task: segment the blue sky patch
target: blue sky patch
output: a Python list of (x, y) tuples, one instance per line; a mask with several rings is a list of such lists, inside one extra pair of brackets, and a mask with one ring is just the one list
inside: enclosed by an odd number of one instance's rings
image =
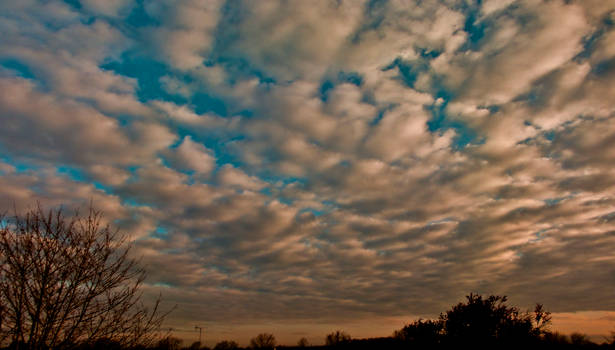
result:
[(592, 67), (591, 73), (596, 76), (598, 77), (602, 77), (608, 74), (612, 74), (615, 70), (615, 58), (611, 58), (611, 59), (604, 60), (597, 63), (597, 64)]
[(65, 3), (78, 10), (82, 9), (82, 5), (80, 1), (78, 0), (63, 0)]
[[(488, 25), (485, 20), (480, 20), (480, 8), (478, 6), (474, 7), (468, 8), (466, 19), (464, 25), (464, 31), (468, 34), (468, 38), (464, 45), (460, 48), (462, 51), (469, 50), (476, 51), (480, 50), (481, 44), (483, 39), (486, 35)], [(480, 0), (478, 4), (480, 6)]]
[(117, 74), (137, 79), (138, 85), (136, 93), (139, 101), (144, 102), (151, 100), (163, 100), (173, 102), (177, 104), (184, 104), (188, 102), (186, 98), (176, 94), (171, 94), (162, 88), (161, 78), (172, 74), (170, 68), (165, 64), (159, 61), (134, 53), (125, 52), (121, 57), (121, 61), (113, 61), (105, 63), (100, 66), (101, 69), (112, 71)]
[(325, 79), (321, 84), (319, 88), (319, 95), (320, 99), (324, 102), (328, 101), (330, 91), (334, 89), (336, 85), (345, 83), (349, 83), (360, 87), (363, 83), (363, 79), (362, 75), (356, 72), (349, 72), (341, 71), (334, 77), (329, 77)]
[(330, 92), (335, 86), (334, 82), (328, 79), (321, 84), (321, 85), (319, 89), (319, 94), (320, 98), (323, 102), (327, 102), (329, 95)]
[(173, 94), (164, 89), (161, 79), (165, 77), (171, 77), (177, 79), (186, 84), (192, 83), (193, 78), (188, 75), (178, 73), (174, 71), (165, 63), (134, 53), (126, 52), (121, 57), (121, 61), (112, 61), (101, 65), (101, 69), (109, 70), (121, 75), (137, 79), (138, 87), (136, 92), (138, 99), (142, 102), (146, 102), (152, 100), (160, 100), (172, 102), (179, 105), (189, 104), (197, 114), (202, 114), (210, 112), (222, 116), (228, 116), (230, 112), (228, 108), (225, 100), (206, 91), (202, 88), (188, 98), (179, 94)]
[(600, 40), (603, 39), (604, 35), (615, 27), (615, 23), (610, 16), (605, 16), (602, 20), (600, 26), (594, 31), (583, 39), (583, 49), (580, 53), (575, 56), (575, 61), (582, 62), (586, 60), (591, 56)]
[(130, 13), (127, 17), (125, 21), (129, 25), (136, 28), (150, 26), (160, 26), (160, 21), (152, 17), (145, 11), (144, 4), (145, 0), (136, 0)]
[(35, 171), (41, 169), (38, 165), (19, 159), (9, 156), (7, 152), (2, 150), (2, 145), (0, 145), (0, 160), (4, 163), (8, 164), (15, 168), (15, 171), (19, 173), (23, 173), (31, 171)]
[(214, 49), (212, 57), (203, 63), (207, 66), (211, 66), (218, 65), (224, 67), (227, 77), (226, 82), (232, 86), (240, 82), (256, 78), (258, 79), (260, 84), (267, 85), (276, 84), (277, 82), (276, 78), (251, 64), (249, 60), (243, 57), (219, 55), (216, 54), (216, 50)]
[(299, 210), (298, 215), (300, 215), (306, 213), (310, 213), (317, 217), (323, 215), (325, 212), (325, 210), (312, 208), (310, 207), (306, 207)]
[(397, 68), (399, 75), (400, 80), (407, 86), (411, 88), (414, 88), (415, 83), (419, 75), (420, 74), (429, 70), (429, 64), (426, 59), (420, 60), (407, 61), (400, 58), (396, 58), (393, 62), (383, 68), (383, 71), (385, 71)]
[(29, 66), (18, 60), (9, 58), (4, 59), (0, 59), (0, 66), (11, 71), (15, 72), (17, 76), (27, 79), (35, 79), (35, 76), (31, 70)]
[[(425, 108), (431, 113), (432, 117), (427, 123), (428, 129), (431, 132), (438, 132), (443, 133), (450, 129), (454, 130), (456, 134), (453, 140), (453, 149), (462, 149), (470, 144), (481, 144), (485, 142), (485, 139), (480, 137), (477, 131), (468, 126), (466, 123), (459, 119), (453, 119), (448, 116), (446, 112), (446, 108), (448, 101), (446, 98), (440, 105), (433, 105)], [(442, 91), (437, 94), (438, 98), (451, 97), (449, 92)]]
[(229, 112), (226, 104), (224, 100), (216, 97), (204, 92), (197, 92), (190, 98), (190, 102), (194, 109), (195, 113), (200, 114), (211, 112), (221, 116), (228, 116)]

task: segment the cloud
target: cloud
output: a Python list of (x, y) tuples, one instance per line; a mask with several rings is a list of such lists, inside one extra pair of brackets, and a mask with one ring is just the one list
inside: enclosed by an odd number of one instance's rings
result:
[(265, 183), (256, 177), (248, 175), (241, 170), (227, 164), (220, 169), (216, 174), (218, 181), (218, 183), (224, 186), (230, 186), (238, 188), (244, 190), (250, 190), (254, 191), (259, 190), (265, 186)]
[(255, 68), (261, 70), (281, 80), (291, 80), (298, 76), (308, 80), (317, 79), (325, 71), (327, 66), (337, 55), (357, 26), (362, 16), (363, 1), (324, 1), (317, 4), (310, 4), (299, 2), (274, 1), (265, 3), (253, 2), (230, 2), (226, 5), (225, 14), (221, 19), (217, 49), (221, 58), (233, 60), (248, 57)]
[[(480, 50), (472, 54), (460, 53), (453, 60), (454, 70), (464, 70), (468, 75), (460, 85), (453, 88), (470, 87), (460, 90), (460, 101), (471, 101), (476, 105), (490, 105), (508, 102), (528, 89), (532, 81), (555, 69), (571, 59), (581, 50), (581, 40), (591, 29), (581, 10), (575, 5), (566, 5), (559, 3), (542, 3), (534, 5), (521, 6), (516, 10), (502, 13), (496, 18), (483, 18), (479, 21), (491, 23), (493, 27), (486, 38), (481, 39)], [(520, 22), (519, 17), (523, 18), (525, 13), (533, 13), (528, 23)], [(560, 21), (565, 21), (566, 25), (562, 26)], [(555, 17), (545, 13), (557, 14)]]
[(0, 163), (0, 168), (9, 168), (0, 177), (0, 196), (3, 200), (0, 204), (0, 212), (4, 213), (13, 214), (14, 209), (21, 212), (36, 205), (32, 198), (39, 200), (44, 209), (62, 206), (65, 214), (70, 215), (75, 208), (84, 209), (90, 201), (96, 204), (96, 208), (104, 213), (104, 220), (110, 221), (114, 218), (119, 220), (126, 219), (128, 212), (122, 205), (119, 197), (107, 194), (100, 190), (96, 189), (94, 185), (73, 180), (49, 167), (40, 167), (35, 170), (20, 170), (15, 172), (16, 168), (5, 163)]
[(178, 6), (172, 1), (146, 3), (145, 8), (147, 14), (161, 21), (163, 25), (144, 29), (144, 34), (163, 59), (179, 69), (190, 69), (202, 65), (214, 40), (214, 33), (220, 12), (221, 1), (210, 1), (204, 2), (194, 1), (184, 2)]
[(194, 171), (199, 174), (206, 175), (210, 173), (215, 167), (215, 157), (210, 153), (212, 152), (202, 145), (194, 142), (189, 136), (186, 136), (178, 147), (169, 155), (169, 159), (177, 169), (190, 171)]
[(316, 333), (321, 325), (348, 324), (367, 332), (370, 324), (417, 317), (434, 317), (470, 292), (507, 294), (524, 309), (539, 301), (552, 311), (614, 310), (608, 292), (611, 285), (615, 194), (613, 181), (615, 100), (612, 8), (603, 1), (485, 1), (480, 4), (448, 0), (436, 2), (400, 1), (372, 2), (212, 2), (208, 4), (159, 2), (133, 5), (118, 1), (102, 5), (83, 1), (81, 8), (50, 2), (3, 3), (0, 47), (0, 145), (0, 197), (21, 207), (36, 197), (46, 205), (79, 205), (92, 199), (116, 225), (136, 239), (135, 250), (149, 269), (147, 296), (163, 289), (166, 298), (181, 305), (168, 322), (175, 327), (205, 318), (227, 331), (235, 323), (249, 331), (254, 323), (270, 322), (289, 332), (293, 321)]
[(171, 144), (175, 138), (164, 126), (145, 122), (136, 122), (123, 130), (117, 121), (97, 111), (86, 104), (80, 104), (38, 91), (32, 83), (20, 78), (1, 78), (0, 83), (3, 88), (12, 90), (10, 95), (4, 95), (0, 100), (2, 111), (1, 117), (5, 126), (2, 133), (3, 146), (23, 157), (35, 156), (42, 160), (82, 165), (96, 165), (103, 164), (128, 165), (148, 157)]
[(106, 16), (115, 17), (121, 14), (128, 13), (132, 6), (131, 2), (126, 0), (114, 0), (102, 2), (91, 0), (84, 0), (79, 3), (88, 11), (96, 15), (101, 15)]

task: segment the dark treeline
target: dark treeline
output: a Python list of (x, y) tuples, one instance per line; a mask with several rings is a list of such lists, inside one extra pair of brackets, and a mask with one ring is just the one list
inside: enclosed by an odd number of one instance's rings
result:
[[(465, 301), (457, 304), (434, 320), (419, 319), (396, 331), (389, 337), (362, 339), (354, 339), (346, 333), (338, 330), (327, 335), (324, 339), (326, 345), (312, 346), (304, 337), (294, 346), (277, 345), (273, 334), (262, 333), (251, 340), (250, 346), (243, 348), (233, 341), (228, 340), (220, 342), (212, 348), (201, 347), (199, 342), (183, 347), (180, 339), (169, 337), (163, 338), (157, 345), (148, 348), (154, 350), (206, 350), (263, 349), (275, 349), (298, 350), (307, 348), (314, 349), (362, 350), (373, 349), (450, 349), (467, 348), (520, 349), (615, 349), (615, 333), (612, 339), (606, 339), (600, 344), (590, 341), (586, 335), (575, 333), (568, 336), (550, 331), (551, 314), (538, 303), (533, 311), (522, 311), (517, 307), (506, 305), (507, 297), (491, 296), (485, 298), (476, 294), (470, 294)], [(123, 349), (118, 345), (108, 344), (99, 344), (91, 346), (81, 346), (81, 350)]]
[[(575, 333), (568, 336), (553, 332), (549, 328), (551, 317), (549, 313), (538, 303), (533, 311), (522, 311), (516, 307), (507, 305), (505, 296), (490, 296), (485, 298), (476, 294), (469, 294), (465, 302), (461, 302), (442, 314), (436, 319), (420, 319), (406, 325), (388, 337), (361, 339), (353, 339), (349, 334), (338, 330), (325, 336), (325, 345), (310, 345), (306, 338), (301, 338), (295, 346), (278, 345), (273, 334), (262, 333), (251, 339), (249, 347), (240, 347), (237, 342), (230, 340), (221, 341), (212, 348), (202, 346), (198, 341), (186, 346), (181, 339), (171, 336), (166, 336), (146, 346), (138, 345), (127, 346), (116, 340), (101, 339), (91, 343), (76, 343), (71, 346), (64, 344), (63, 348), (71, 348), (77, 350), (229, 350), (252, 349), (276, 349), (297, 350), (309, 348), (316, 350), (323, 349), (352, 350), (375, 349), (450, 349), (467, 348), (520, 349), (615, 349), (615, 332), (610, 340), (606, 338), (600, 343), (593, 342), (585, 334)], [(14, 343), (2, 349), (34, 349), (23, 344)], [(35, 349), (52, 349), (43, 347)]]

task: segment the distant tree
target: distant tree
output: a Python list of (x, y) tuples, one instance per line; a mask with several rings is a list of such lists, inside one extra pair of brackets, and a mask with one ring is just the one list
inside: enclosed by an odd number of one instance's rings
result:
[(425, 347), (430, 346), (434, 346), (440, 343), (443, 335), (443, 324), (442, 320), (424, 320), (420, 319), (407, 325), (394, 333), (394, 338), (395, 338), (405, 343), (409, 343), (415, 346)]
[(575, 332), (571, 334), (570, 335), (570, 343), (576, 346), (586, 346), (594, 344), (591, 342), (586, 334), (578, 333), (579, 332)]
[(78, 349), (81, 350), (125, 350), (120, 343), (116, 341), (108, 339), (99, 339), (94, 342), (87, 344), (81, 344)]
[(458, 304), (444, 314), (440, 314), (440, 321), (443, 325), (443, 332), (447, 341), (456, 344), (475, 344), (479, 342), (485, 344), (504, 344), (508, 345), (527, 343), (538, 340), (550, 322), (550, 314), (544, 311), (541, 305), (537, 305), (533, 315), (528, 312), (522, 312), (516, 307), (506, 306), (507, 296), (496, 296), (492, 295), (485, 299), (481, 295), (470, 294), (467, 298), (467, 302)]
[(255, 337), (250, 340), (250, 347), (254, 349), (274, 349), (276, 345), (276, 341), (275, 337), (271, 334), (267, 333), (261, 333)]
[(181, 346), (182, 342), (182, 340), (178, 338), (170, 336), (168, 336), (158, 341), (157, 345), (156, 350), (179, 350)]
[(343, 331), (339, 330), (335, 330), (337, 331), (331, 333), (326, 336), (325, 340), (325, 344), (328, 346), (337, 346), (349, 343), (351, 340), (351, 336)]
[(566, 345), (570, 343), (568, 337), (565, 335), (561, 334), (558, 332), (546, 332), (543, 337), (544, 342), (549, 345), (553, 347), (561, 347), (562, 345)]
[(200, 341), (196, 341), (192, 343), (188, 348), (190, 350), (197, 350), (201, 349), (201, 343)]
[(308, 347), (309, 345), (308, 339), (304, 337), (300, 338), (297, 344), (298, 347)]
[(239, 348), (239, 344), (234, 341), (230, 340), (224, 340), (219, 342), (215, 345), (214, 350), (235, 350)]
[(0, 216), (0, 344), (12, 343), (14, 347), (25, 349), (65, 349), (80, 344), (118, 344), (124, 347), (150, 344), (158, 335), (157, 331), (164, 317), (158, 311), (159, 299), (151, 311), (142, 305), (140, 288), (145, 278), (145, 272), (130, 255), (130, 245), (125, 236), (103, 224), (100, 212), (90, 208), (85, 217), (77, 213), (67, 218), (60, 209), (45, 212), (39, 207), (24, 214), (12, 217)]

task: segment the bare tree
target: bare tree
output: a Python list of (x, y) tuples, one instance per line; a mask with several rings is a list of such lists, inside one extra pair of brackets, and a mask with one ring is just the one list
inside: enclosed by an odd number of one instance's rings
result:
[(145, 271), (129, 254), (131, 245), (125, 236), (103, 224), (101, 214), (90, 206), (87, 216), (76, 214), (67, 218), (61, 210), (42, 211), (40, 205), (24, 214), (12, 217), (0, 216), (0, 344), (9, 344), (18, 349), (68, 349), (80, 344), (91, 344), (101, 341), (113, 341), (125, 347), (150, 344), (158, 336), (157, 332), (164, 317), (159, 311), (160, 297), (150, 310), (143, 305), (141, 287), (145, 277)]
[(328, 346), (337, 346), (349, 343), (351, 340), (351, 336), (345, 332), (340, 330), (331, 333), (326, 336), (325, 340), (325, 344)]
[(262, 333), (253, 338), (250, 341), (250, 347), (254, 349), (274, 349), (276, 345), (276, 340), (274, 336), (272, 334), (268, 333)]
[(300, 338), (297, 344), (297, 347), (301, 347), (301, 348), (310, 346), (309, 345), (309, 342), (307, 338), (304, 337)]

